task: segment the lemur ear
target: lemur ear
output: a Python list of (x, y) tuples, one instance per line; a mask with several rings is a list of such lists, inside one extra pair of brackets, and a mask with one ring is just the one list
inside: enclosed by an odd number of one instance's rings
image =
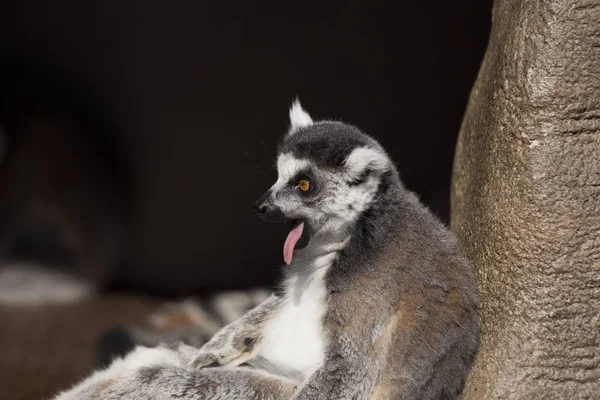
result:
[(306, 127), (312, 125), (313, 121), (309, 114), (303, 109), (297, 97), (289, 109), (290, 127), (288, 134), (290, 135), (294, 134), (298, 129)]
[(364, 180), (368, 174), (372, 174), (376, 176), (379, 176), (389, 168), (390, 162), (389, 158), (383, 151), (369, 147), (360, 147), (353, 150), (346, 159), (344, 163), (344, 166), (350, 179), (356, 182), (360, 182)]

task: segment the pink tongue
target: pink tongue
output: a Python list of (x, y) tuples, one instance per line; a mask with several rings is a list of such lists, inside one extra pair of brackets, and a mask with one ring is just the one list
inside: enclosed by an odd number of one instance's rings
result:
[(294, 248), (302, 235), (304, 226), (304, 222), (298, 221), (294, 223), (294, 224), (286, 239), (283, 250), (284, 260), (287, 265), (290, 265), (292, 261)]

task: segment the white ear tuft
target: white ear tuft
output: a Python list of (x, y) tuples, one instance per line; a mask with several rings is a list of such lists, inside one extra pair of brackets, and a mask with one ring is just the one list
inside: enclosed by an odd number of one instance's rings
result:
[(305, 127), (312, 125), (313, 121), (309, 114), (303, 109), (300, 103), (298, 98), (296, 98), (289, 110), (289, 116), (291, 125), (288, 134), (292, 134), (299, 129)]
[(367, 147), (359, 147), (352, 151), (345, 161), (345, 165), (347, 172), (351, 179), (359, 179), (366, 173), (372, 172), (376, 175), (380, 175), (389, 168), (390, 162), (389, 158), (383, 151)]

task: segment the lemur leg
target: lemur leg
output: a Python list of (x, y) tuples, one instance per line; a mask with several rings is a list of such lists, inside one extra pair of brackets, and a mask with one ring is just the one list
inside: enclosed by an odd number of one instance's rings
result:
[(197, 350), (184, 345), (152, 348), (139, 347), (124, 359), (117, 360), (107, 369), (96, 373), (70, 390), (59, 395), (55, 400), (131, 400), (154, 399), (167, 400), (171, 399), (186, 400), (249, 400), (253, 399), (284, 400), (290, 399), (297, 390), (297, 386), (293, 381), (258, 370), (245, 367), (221, 367), (196, 370), (191, 367), (189, 361)]
[(236, 366), (244, 363), (250, 360), (255, 356), (262, 341), (263, 335), (262, 331), (266, 323), (280, 305), (281, 301), (280, 297), (272, 294), (268, 299), (247, 313), (241, 318), (224, 327), (208, 342), (201, 348), (192, 360), (192, 367), (199, 368), (222, 366)]

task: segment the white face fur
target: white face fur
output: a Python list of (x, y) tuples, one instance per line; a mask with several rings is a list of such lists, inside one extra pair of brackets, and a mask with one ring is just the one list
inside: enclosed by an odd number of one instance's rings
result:
[[(271, 189), (271, 200), (288, 218), (304, 220), (307, 224), (312, 241), (324, 235), (331, 239), (331, 235), (344, 237), (357, 218), (370, 204), (377, 190), (381, 176), (391, 165), (391, 161), (381, 148), (374, 146), (366, 146), (353, 148), (339, 169), (322, 168), (309, 159), (300, 159), (289, 153), (283, 153), (278, 156), (277, 163), (278, 179)], [(291, 125), (288, 135), (303, 135), (302, 129), (315, 124), (310, 116), (303, 109), (297, 100), (290, 109), (290, 119)], [(309, 177), (313, 191), (304, 194), (298, 187), (299, 177)], [(360, 179), (360, 183), (354, 183)]]

